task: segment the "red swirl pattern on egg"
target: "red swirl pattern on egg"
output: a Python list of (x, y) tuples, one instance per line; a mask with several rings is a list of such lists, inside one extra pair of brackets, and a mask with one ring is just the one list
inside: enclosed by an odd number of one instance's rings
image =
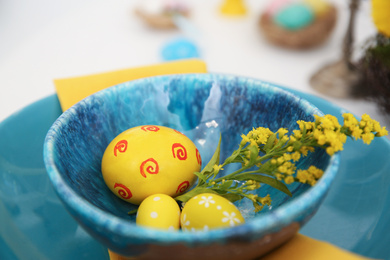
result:
[(151, 174), (158, 174), (159, 172), (159, 167), (158, 163), (155, 159), (151, 158), (149, 158), (141, 163), (140, 168), (140, 172), (143, 177), (146, 178), (146, 173)]
[(118, 142), (117, 143), (114, 148), (114, 156), (117, 156), (117, 152), (123, 153), (124, 152), (127, 150), (128, 142), (126, 140), (122, 140)]
[(141, 129), (146, 132), (156, 132), (160, 130), (160, 128), (156, 126), (150, 125), (144, 125), (146, 126), (142, 126)]
[(115, 182), (114, 189), (119, 188), (118, 192), (119, 196), (120, 196), (124, 199), (130, 199), (132, 196), (132, 194), (129, 188), (122, 184), (116, 183)]
[(174, 143), (172, 146), (172, 149), (173, 157), (178, 159), (181, 160), (186, 160), (187, 158), (187, 152), (185, 148), (182, 144), (178, 143)]
[(186, 191), (190, 186), (190, 185), (189, 181), (185, 181), (180, 184), (179, 185), (176, 191), (176, 193), (182, 193)]
[(202, 159), (198, 150), (197, 148), (196, 150), (196, 154), (197, 162), (201, 167), (202, 163)]

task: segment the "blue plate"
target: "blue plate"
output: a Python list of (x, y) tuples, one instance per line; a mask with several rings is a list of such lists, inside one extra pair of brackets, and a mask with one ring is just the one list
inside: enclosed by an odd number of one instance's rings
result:
[[(29, 106), (5, 120), (0, 125), (0, 259), (97, 259), (109, 259), (107, 250), (92, 238), (70, 217), (53, 191), (45, 170), (42, 157), (44, 138), (50, 126), (61, 113), (57, 95), (52, 95)], [(342, 248), (373, 258), (390, 259), (389, 237), (390, 219), (390, 143), (387, 138), (376, 139), (370, 146), (357, 142), (348, 141), (341, 155), (341, 163), (339, 172), (325, 201), (311, 221), (300, 232), (311, 237), (327, 241)], [(337, 116), (342, 120), (341, 113), (345, 111), (319, 98), (289, 89), (288, 90), (310, 101), (324, 112)]]

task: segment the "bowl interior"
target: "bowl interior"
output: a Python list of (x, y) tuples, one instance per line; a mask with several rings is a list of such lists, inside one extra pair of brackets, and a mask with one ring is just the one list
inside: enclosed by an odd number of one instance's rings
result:
[[(57, 120), (48, 134), (46, 141), (52, 144), (46, 157), (46, 164), (54, 164), (62, 185), (71, 189), (77, 196), (86, 201), (91, 209), (98, 208), (113, 216), (132, 222), (135, 217), (127, 214), (134, 206), (119, 199), (105, 186), (100, 169), (102, 156), (107, 146), (112, 139), (126, 129), (140, 125), (161, 125), (179, 130), (193, 140), (201, 154), (204, 165), (208, 162), (217, 146), (220, 134), (222, 136), (221, 159), (230, 155), (238, 146), (241, 139), (240, 135), (245, 134), (254, 127), (263, 126), (275, 131), (281, 127), (291, 130), (298, 128), (296, 120), (313, 120), (313, 114), (323, 115), (320, 111), (305, 101), (287, 92), (262, 81), (232, 76), (222, 75), (203, 74), (197, 75), (166, 76), (149, 78), (126, 83), (104, 90), (91, 96), (72, 107)], [(291, 198), (279, 191), (265, 186), (259, 191), (259, 195), (264, 196), (269, 193), (273, 201), (271, 207), (255, 214), (250, 203), (243, 201), (236, 203), (245, 216), (249, 219), (274, 209), (298, 196), (311, 187), (307, 185), (294, 184), (289, 186), (293, 194)], [(305, 168), (313, 164), (325, 170), (329, 162), (329, 157), (321, 149), (298, 162), (298, 168)]]

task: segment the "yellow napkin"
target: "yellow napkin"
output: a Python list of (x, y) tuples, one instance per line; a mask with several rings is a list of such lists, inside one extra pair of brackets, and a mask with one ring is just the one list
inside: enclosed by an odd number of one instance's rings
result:
[(292, 260), (359, 260), (367, 260), (369, 259), (347, 251), (325, 242), (310, 238), (301, 234), (296, 234), (292, 239), (282, 246), (261, 258), (261, 260), (281, 260), (285, 259)]
[[(347, 251), (334, 246), (326, 242), (321, 241), (310, 238), (301, 234), (297, 234), (289, 241), (285, 244), (262, 257), (259, 258), (259, 260), (324, 260), (369, 260), (369, 259)], [(125, 257), (117, 254), (109, 250), (109, 254), (110, 260), (135, 260), (138, 258), (130, 257)]]
[(195, 59), (191, 59), (189, 60), (183, 60), (141, 67), (125, 69), (116, 71), (108, 72), (92, 75), (61, 79), (55, 79), (54, 83), (61, 106), (62, 110), (65, 111), (70, 107), (88, 96), (105, 88), (132, 80), (153, 76), (172, 74), (191, 73), (207, 73), (206, 65), (203, 61)]
[[(133, 68), (122, 70), (80, 77), (54, 80), (57, 93), (62, 109), (65, 110), (84, 98), (98, 91), (111, 86), (124, 82), (140, 78), (158, 75), (188, 73), (207, 73), (206, 64), (199, 60), (183, 60), (172, 62), (137, 68)], [(325, 242), (320, 241), (298, 234), (294, 238), (284, 245), (260, 259), (271, 260), (287, 259), (292, 260), (327, 260), (331, 259), (344, 260), (359, 260), (368, 259), (346, 251)], [(111, 260), (135, 259), (123, 257), (109, 251)]]

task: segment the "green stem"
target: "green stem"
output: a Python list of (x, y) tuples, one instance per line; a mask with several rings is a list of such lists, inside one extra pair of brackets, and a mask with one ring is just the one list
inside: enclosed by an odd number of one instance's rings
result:
[(233, 177), (238, 174), (246, 170), (249, 167), (244, 167), (240, 169), (225, 176), (218, 178), (212, 181), (218, 182), (222, 181), (224, 179), (231, 179), (229, 178)]

